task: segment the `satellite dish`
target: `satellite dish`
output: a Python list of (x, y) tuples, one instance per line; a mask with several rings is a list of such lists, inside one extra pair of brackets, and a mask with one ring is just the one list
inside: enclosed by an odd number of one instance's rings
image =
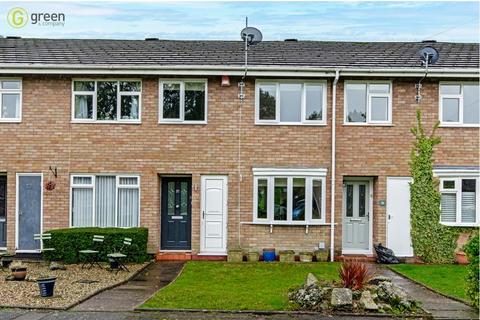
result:
[(427, 65), (433, 64), (438, 61), (439, 57), (439, 55), (438, 51), (434, 48), (430, 46), (426, 46), (419, 51), (419, 57), (423, 64), (429, 64)]
[(262, 41), (263, 36), (262, 35), (261, 31), (256, 28), (252, 27), (245, 27), (241, 32), (241, 36), (242, 40), (247, 42), (248, 45), (254, 45)]

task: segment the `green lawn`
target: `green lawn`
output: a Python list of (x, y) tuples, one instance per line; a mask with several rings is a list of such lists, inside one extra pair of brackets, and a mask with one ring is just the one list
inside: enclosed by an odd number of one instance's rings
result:
[(320, 279), (331, 280), (337, 279), (339, 263), (235, 263), (213, 262), (192, 261), (187, 263), (182, 273), (175, 282), (160, 290), (141, 307), (150, 308), (173, 308), (196, 309), (253, 310), (285, 310), (288, 306), (287, 290), (293, 286), (302, 284), (310, 271)]
[(457, 265), (424, 265), (403, 264), (399, 265), (391, 266), (391, 268), (408, 277), (446, 295), (458, 298), (465, 301), (468, 301), (465, 291), (465, 279), (467, 272), (467, 266)]

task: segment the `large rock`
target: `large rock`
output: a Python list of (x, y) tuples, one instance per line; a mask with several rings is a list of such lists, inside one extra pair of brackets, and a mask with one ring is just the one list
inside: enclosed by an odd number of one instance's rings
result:
[(306, 286), (310, 286), (316, 284), (318, 284), (318, 279), (311, 273), (310, 272), (307, 276), (305, 284)]
[(322, 303), (325, 297), (328, 294), (329, 288), (322, 288), (315, 284), (305, 285), (294, 291), (289, 294), (289, 299), (297, 304), (300, 308), (304, 310), (317, 311), (321, 311), (323, 307), (322, 308)]
[(363, 291), (360, 298), (359, 303), (365, 310), (374, 311), (378, 310), (378, 306), (375, 302), (370, 292), (371, 291), (366, 290), (364, 291)]
[(409, 309), (416, 305), (414, 300), (410, 299), (408, 295), (404, 289), (390, 282), (381, 282), (377, 288), (377, 294), (379, 299), (391, 305), (398, 305), (408, 309)]
[(334, 288), (331, 293), (331, 303), (332, 307), (337, 309), (346, 308), (351, 308), (352, 304), (352, 292), (350, 289), (346, 288)]
[(64, 265), (54, 261), (53, 260), (50, 264), (49, 269), (53, 271), (56, 270), (66, 270), (66, 267)]

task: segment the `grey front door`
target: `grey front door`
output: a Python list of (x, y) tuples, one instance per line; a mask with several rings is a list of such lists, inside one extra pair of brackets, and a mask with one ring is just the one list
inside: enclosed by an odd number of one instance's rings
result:
[(370, 225), (369, 221), (370, 217), (369, 198), (369, 181), (346, 181), (344, 184), (343, 219), (343, 251), (347, 252), (364, 251), (369, 250), (370, 229)]
[(7, 222), (7, 214), (6, 216), (7, 208), (7, 176), (5, 175), (0, 175), (0, 247), (6, 247)]
[(39, 241), (33, 241), (34, 234), (41, 233), (42, 185), (42, 179), (41, 175), (26, 174), (24, 175), (20, 174), (18, 177), (18, 204), (17, 221), (18, 225), (17, 234), (17, 251), (33, 251), (41, 249)]

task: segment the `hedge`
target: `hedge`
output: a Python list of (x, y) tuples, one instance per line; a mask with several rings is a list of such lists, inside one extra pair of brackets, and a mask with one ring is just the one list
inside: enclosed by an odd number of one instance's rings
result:
[(479, 234), (473, 236), (465, 246), (464, 249), (465, 252), (469, 261), (468, 271), (466, 279), (466, 291), (467, 295), (470, 299), (474, 306), (478, 308), (479, 306), (480, 295), (479, 294), (479, 275), (480, 271), (479, 264), (480, 264), (479, 257)]
[[(105, 228), (88, 227), (84, 228), (78, 228), (56, 229), (45, 231), (52, 234), (51, 240), (44, 240), (44, 248), (55, 248), (55, 251), (45, 251), (44, 258), (48, 260), (58, 260), (67, 263), (78, 263), (83, 261), (84, 257), (80, 257), (78, 251), (88, 249), (93, 249), (93, 235), (101, 235), (105, 236), (103, 244), (98, 245), (101, 261), (107, 261), (106, 255), (110, 253), (117, 252), (122, 248), (122, 253), (127, 254), (126, 262), (143, 262), (148, 259), (147, 250), (148, 232), (148, 228)], [(124, 238), (132, 238), (132, 245), (123, 247), (123, 242)]]

